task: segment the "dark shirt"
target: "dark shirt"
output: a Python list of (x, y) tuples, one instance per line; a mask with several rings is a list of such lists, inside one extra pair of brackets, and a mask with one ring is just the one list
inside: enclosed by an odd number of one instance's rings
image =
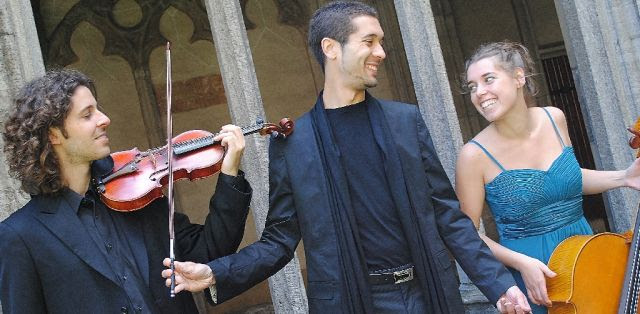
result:
[(123, 215), (107, 208), (90, 189), (84, 197), (67, 188), (64, 193), (65, 198), (76, 212), (87, 232), (106, 259), (119, 281), (118, 283), (128, 297), (130, 310), (139, 313), (158, 313), (148, 283), (148, 271), (146, 249), (141, 232), (141, 227), (138, 221), (134, 220), (129, 221)]
[[(103, 204), (93, 185), (84, 196), (66, 188), (62, 195), (76, 212), (88, 234), (109, 263), (111, 269), (118, 279), (120, 287), (124, 290), (129, 302), (128, 307), (134, 313), (158, 313), (149, 285), (149, 276), (147, 251), (142, 233), (142, 226), (138, 220), (128, 219), (126, 213), (117, 212), (108, 208)], [(246, 191), (246, 184), (241, 171), (238, 176), (234, 177), (220, 173), (221, 180), (239, 191)], [(110, 164), (104, 162), (101, 160), (93, 163), (92, 169), (94, 178), (106, 174), (104, 170), (110, 168)]]
[(389, 185), (384, 170), (382, 153), (375, 140), (368, 115), (366, 101), (357, 104), (335, 109), (326, 110), (327, 116), (332, 128), (334, 138), (340, 151), (340, 156), (346, 175), (349, 186), (349, 193), (359, 232), (360, 244), (363, 249), (367, 265), (370, 271), (392, 268), (411, 263), (410, 253), (396, 208), (389, 189)]

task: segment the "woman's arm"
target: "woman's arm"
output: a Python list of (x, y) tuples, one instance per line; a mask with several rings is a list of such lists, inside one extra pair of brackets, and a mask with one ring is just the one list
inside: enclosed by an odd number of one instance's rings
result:
[(640, 191), (640, 159), (636, 159), (626, 170), (614, 171), (601, 171), (586, 169), (582, 169), (583, 193), (585, 195), (601, 193), (614, 188), (623, 187), (629, 187)]
[[(603, 171), (586, 169), (582, 169), (583, 194), (588, 195), (601, 193), (614, 188), (625, 187), (630, 187), (640, 191), (640, 160), (636, 159), (626, 170), (612, 171)], [(571, 142), (568, 133), (568, 127), (564, 113), (560, 109), (553, 107), (546, 107), (551, 114), (557, 126), (566, 145), (571, 146)]]
[[(485, 192), (484, 185), (484, 169), (483, 165), (490, 165), (488, 159), (480, 149), (472, 144), (466, 144), (462, 149), (457, 161), (456, 172), (456, 192), (460, 202), (461, 210), (468, 215), (478, 229), (484, 205)], [(529, 297), (534, 303), (550, 305), (551, 303), (547, 295), (545, 275), (548, 277), (554, 277), (555, 273), (550, 270), (545, 264), (540, 261), (509, 249), (501, 245), (488, 237), (484, 235), (480, 235), (497, 259), (507, 266), (518, 270), (521, 274), (525, 283)]]

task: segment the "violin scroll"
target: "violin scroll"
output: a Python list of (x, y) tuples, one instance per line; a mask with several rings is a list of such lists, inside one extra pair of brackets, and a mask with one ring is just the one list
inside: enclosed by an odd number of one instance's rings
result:
[[(636, 122), (633, 127), (628, 128), (628, 131), (632, 133), (633, 135), (629, 140), (629, 146), (634, 149), (639, 149), (640, 147), (640, 117)], [(636, 154), (636, 158), (640, 157), (640, 151)]]
[(634, 135), (629, 139), (629, 146), (634, 149), (636, 149), (640, 148), (640, 132), (630, 128), (627, 129)]
[(277, 125), (273, 123), (262, 123), (258, 122), (258, 124), (262, 124), (262, 128), (258, 132), (262, 135), (270, 135), (274, 138), (283, 139), (290, 135), (293, 131), (294, 126), (294, 122), (287, 118), (282, 118)]

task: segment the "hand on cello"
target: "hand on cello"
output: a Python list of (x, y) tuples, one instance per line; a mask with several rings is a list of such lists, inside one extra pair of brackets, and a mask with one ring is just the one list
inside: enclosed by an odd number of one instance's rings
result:
[(521, 274), (526, 287), (528, 296), (535, 304), (549, 307), (552, 303), (547, 294), (546, 277), (551, 278), (555, 277), (556, 273), (549, 269), (548, 266), (539, 260), (525, 255), (521, 255), (521, 259), (518, 262), (517, 269)]
[(224, 125), (219, 132), (214, 138), (215, 141), (220, 141), (221, 146), (225, 147), (226, 151), (221, 167), (221, 172), (227, 175), (233, 176), (237, 176), (240, 165), (241, 159), (245, 146), (245, 141), (242, 129), (240, 127), (233, 125)]

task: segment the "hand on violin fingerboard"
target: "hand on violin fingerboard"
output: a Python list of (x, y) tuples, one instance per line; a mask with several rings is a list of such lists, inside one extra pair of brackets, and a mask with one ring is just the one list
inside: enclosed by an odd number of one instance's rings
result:
[(214, 138), (215, 141), (220, 141), (221, 145), (227, 149), (221, 167), (221, 172), (227, 175), (233, 176), (237, 176), (241, 161), (242, 156), (245, 146), (245, 141), (242, 129), (240, 127), (233, 125), (224, 125), (219, 132)]

